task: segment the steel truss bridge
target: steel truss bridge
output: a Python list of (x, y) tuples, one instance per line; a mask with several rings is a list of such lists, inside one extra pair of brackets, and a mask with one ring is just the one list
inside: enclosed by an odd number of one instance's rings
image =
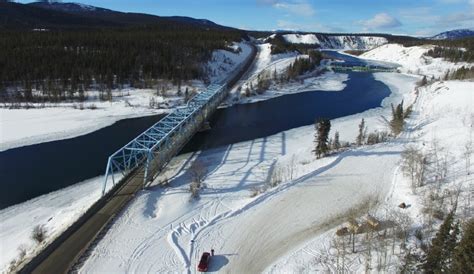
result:
[(186, 106), (177, 108), (138, 136), (134, 139), (111, 155), (108, 159), (102, 193), (104, 196), (110, 178), (114, 186), (116, 184), (114, 175), (121, 173), (125, 177), (133, 171), (143, 167), (143, 185), (152, 180), (155, 175), (162, 169), (163, 169), (170, 159), (175, 156), (190, 139), (201, 127), (206, 120), (210, 117), (227, 94), (227, 86), (213, 84), (213, 85), (208, 86), (207, 90), (196, 95), (188, 102)]
[(348, 71), (356, 71), (375, 72), (396, 72), (397, 68), (373, 65), (366, 65), (366, 66), (347, 64), (332, 64), (328, 66), (329, 68), (335, 71), (343, 71), (341, 72)]

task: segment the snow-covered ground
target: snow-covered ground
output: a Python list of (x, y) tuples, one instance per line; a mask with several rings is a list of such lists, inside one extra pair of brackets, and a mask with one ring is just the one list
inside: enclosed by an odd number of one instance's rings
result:
[[(412, 206), (407, 210), (414, 220), (420, 219), (421, 201), (412, 193), (399, 167), (402, 151), (411, 143), (422, 146), (438, 134), (444, 140), (442, 144), (456, 158), (460, 157), (461, 149), (472, 130), (474, 114), (470, 108), (473, 104), (472, 93), (473, 82), (463, 81), (437, 82), (416, 91), (415, 87), (420, 77), (406, 74), (376, 73), (375, 78), (389, 86), (392, 92), (383, 102), (383, 107), (369, 110), (359, 114), (332, 120), (331, 134), (338, 130), (342, 141), (355, 141), (360, 120), (364, 117), (369, 132), (387, 130), (387, 125), (380, 116), (390, 117), (391, 104), (397, 104), (404, 100), (406, 106), (414, 103), (414, 111), (403, 136), (387, 143), (353, 149), (318, 160), (312, 154), (314, 128), (310, 126), (290, 130), (268, 137), (177, 158), (169, 168), (157, 181), (170, 178), (170, 187), (154, 186), (137, 197), (95, 249), (80, 271), (85, 273), (97, 271), (130, 272), (194, 272), (201, 253), (214, 248), (217, 254), (212, 260), (210, 272), (255, 273), (259, 272), (286, 273), (322, 271), (335, 271), (333, 263), (316, 261), (314, 257), (327, 258), (336, 226), (342, 223), (340, 216), (370, 196), (379, 197), (385, 207), (395, 208), (402, 201)], [(193, 162), (200, 162), (207, 170), (200, 199), (190, 201), (189, 184), (191, 177), (189, 169)], [(353, 260), (348, 271), (364, 271), (364, 262)], [(274, 188), (266, 186), (277, 174), (283, 182)], [(463, 184), (472, 189), (472, 178), (465, 178)], [(448, 136), (457, 136), (456, 142), (450, 142)], [(435, 68), (426, 68), (431, 74)]]
[[(458, 200), (458, 216), (469, 218), (473, 216), (472, 206), (470, 202), (474, 185), (474, 174), (468, 172), (473, 170), (473, 164), (466, 168), (464, 159), (465, 147), (472, 138), (474, 131), (474, 113), (472, 109), (474, 102), (474, 96), (472, 92), (474, 82), (466, 81), (449, 81), (445, 82), (436, 82), (425, 88), (420, 89), (420, 94), (414, 106), (414, 115), (408, 122), (408, 128), (401, 144), (391, 143), (401, 149), (411, 146), (417, 147), (427, 152), (435, 142), (442, 157), (447, 156), (449, 163), (449, 181), (442, 188), (441, 192), (447, 190), (452, 193), (461, 190)], [(335, 236), (336, 229), (332, 229), (303, 244), (298, 248), (288, 253), (274, 264), (266, 269), (266, 273), (327, 272), (336, 272), (336, 251), (332, 242)], [(412, 222), (411, 229), (420, 229), (427, 216), (422, 211), (428, 206), (421, 196), (413, 193), (409, 180), (403, 175), (399, 167), (390, 176), (392, 180), (388, 194), (380, 197), (383, 201), (380, 207), (384, 210), (388, 209), (401, 214), (407, 214)], [(365, 271), (364, 263), (359, 260), (362, 256), (348, 254), (346, 260), (346, 270), (357, 273)], [(389, 256), (388, 273), (398, 271), (399, 256)], [(445, 200), (447, 211), (454, 200), (454, 196)], [(401, 209), (397, 207), (402, 201), (411, 206), (407, 209)], [(416, 240), (411, 239), (409, 246), (416, 248)], [(425, 190), (436, 186), (428, 185)]]
[(343, 73), (325, 72), (324, 74), (312, 77), (306, 78), (304, 80), (287, 83), (283, 85), (276, 84), (272, 84), (264, 93), (260, 94), (253, 95), (249, 97), (241, 96), (238, 103), (254, 103), (259, 101), (266, 100), (287, 94), (311, 91), (339, 91), (343, 90), (346, 86), (345, 82), (348, 80), (348, 75)]
[(443, 78), (448, 70), (451, 72), (463, 66), (470, 67), (474, 65), (472, 64), (462, 62), (456, 63), (449, 62), (441, 58), (434, 58), (423, 55), (435, 46), (428, 45), (422, 46), (404, 47), (403, 45), (395, 44), (386, 44), (364, 53), (358, 57), (359, 58), (396, 63), (400, 64), (402, 66), (400, 70), (405, 73), (424, 75), (431, 77), (439, 78), (443, 79)]
[[(0, 211), (0, 273), (5, 273), (11, 261), (17, 259), (21, 249), (26, 250), (26, 257), (29, 257), (56, 237), (78, 218), (96, 201), (101, 197), (101, 184), (104, 178), (100, 176), (36, 198), (24, 203), (9, 207)], [(46, 239), (44, 243), (39, 246), (31, 238), (34, 227), (43, 225), (46, 230)]]
[[(174, 101), (182, 101), (182, 97), (176, 96), (176, 90), (168, 92), (170, 96), (165, 98), (156, 95), (156, 90), (127, 90), (117, 91), (112, 102), (101, 102), (98, 98), (98, 92), (90, 92), (88, 101), (83, 103), (84, 110), (79, 109), (79, 103), (61, 103), (52, 107), (32, 109), (0, 109), (0, 151), (20, 146), (83, 135), (111, 124), (122, 119), (164, 113), (164, 109), (155, 109), (149, 107), (150, 98), (154, 98), (156, 104), (167, 103), (169, 107), (173, 107)], [(31, 238), (33, 228), (38, 225), (44, 225), (47, 231), (47, 243), (56, 237), (88, 209), (101, 195), (101, 184), (104, 177), (97, 177), (69, 187), (2, 210), (0, 212), (0, 273), (5, 272), (11, 261), (17, 259), (21, 249), (25, 249), (27, 258), (46, 245), (36, 246)], [(234, 50), (241, 48), (241, 52), (235, 53), (228, 51), (218, 51), (213, 54), (213, 61), (207, 65), (218, 71), (218, 75), (213, 77), (212, 81), (220, 82), (234, 72), (235, 68), (241, 64), (250, 53), (250, 46), (244, 43), (234, 44)], [(182, 85), (182, 90), (195, 88), (204, 89), (202, 81), (193, 81)], [(89, 109), (93, 104), (96, 109)]]
[(275, 74), (279, 75), (283, 74), (290, 65), (294, 62), (296, 58), (308, 58), (308, 56), (295, 53), (271, 54), (271, 44), (267, 43), (257, 45), (258, 53), (255, 61), (248, 74), (248, 77), (240, 81), (238, 85), (232, 90), (227, 100), (227, 104), (244, 103), (252, 103), (277, 97), (285, 94), (310, 91), (318, 90), (323, 91), (339, 91), (345, 88), (344, 82), (347, 81), (347, 75), (328, 72), (321, 75), (316, 71), (307, 76), (301, 81), (294, 81), (289, 83), (281, 84), (272, 83), (268, 89), (260, 95), (254, 92), (248, 97), (246, 95), (246, 90), (257, 86), (258, 82), (258, 76), (271, 79)]
[[(394, 207), (402, 201), (412, 205), (407, 211), (414, 220), (419, 220), (422, 201), (411, 190), (399, 167), (400, 155), (408, 143), (423, 147), (436, 137), (453, 158), (459, 158), (468, 137), (473, 132), (474, 114), (471, 108), (473, 104), (473, 81), (449, 81), (441, 83), (436, 82), (418, 91), (419, 96), (414, 106), (414, 114), (409, 122), (409, 130), (399, 139), (386, 143), (352, 149), (318, 160), (312, 154), (314, 130), (313, 126), (297, 128), (268, 137), (201, 152), (176, 157), (150, 187), (138, 194), (136, 198), (118, 218), (81, 268), (80, 273), (123, 272), (194, 273), (201, 253), (214, 248), (216, 252), (209, 272), (251, 273), (258, 272), (284, 273), (334, 271), (332, 263), (321, 264), (315, 261), (315, 257), (322, 258), (333, 251), (329, 250), (335, 227), (342, 222), (338, 216), (370, 196), (377, 196), (384, 201), (384, 206)], [(404, 100), (407, 107), (416, 99), (415, 85), (422, 77), (405, 74), (376, 73), (374, 78), (385, 83), (393, 93), (383, 101), (382, 107), (331, 121), (331, 136), (338, 130), (342, 141), (355, 141), (360, 120), (364, 117), (369, 132), (387, 130), (386, 125), (381, 116), (390, 117), (391, 104), (397, 104)], [(199, 199), (190, 201), (189, 183), (193, 177), (190, 168), (195, 161), (205, 166), (206, 173)], [(305, 83), (331, 86), (335, 90), (342, 89), (347, 76), (329, 73)], [(295, 56), (273, 57), (266, 53), (258, 59), (250, 79), (266, 68), (273, 69), (270, 63), (281, 60), (291, 63)], [(473, 189), (473, 177), (461, 177), (452, 184), (462, 181), (465, 187)], [(378, 55), (372, 55), (371, 59), (394, 62), (386, 53), (382, 52)], [(29, 227), (17, 236), (17, 246), (27, 240)], [(350, 272), (364, 271), (362, 262), (353, 261)], [(276, 175), (282, 182), (277, 187), (268, 187), (268, 182), (274, 180)], [(426, 63), (412, 64), (407, 61), (405, 68), (423, 67)], [(427, 67), (425, 72), (429, 75), (437, 73), (437, 67)], [(167, 188), (157, 185), (167, 177), (170, 183)], [(41, 202), (34, 207), (40, 208), (49, 203)], [(10, 256), (14, 255), (15, 245), (12, 246)], [(267, 50), (263, 44), (260, 53)], [(70, 195), (62, 195), (65, 200)], [(15, 215), (13, 211), (6, 216)]]
[[(116, 91), (112, 102), (105, 102), (93, 97), (89, 99), (80, 106), (80, 103), (65, 103), (57, 104), (44, 108), (20, 109), (14, 109), (0, 108), (0, 151), (22, 146), (63, 139), (75, 137), (93, 132), (99, 129), (110, 125), (122, 119), (165, 113), (169, 109), (157, 109), (148, 107), (151, 97), (158, 103), (171, 100), (171, 98), (165, 98), (156, 95), (156, 91), (150, 90), (131, 90), (122, 92)], [(123, 97), (119, 95), (123, 93)], [(172, 96), (176, 100), (176, 96)]]
[(345, 35), (335, 36), (320, 34), (286, 34), (282, 37), (288, 42), (298, 44), (312, 44), (319, 45), (323, 49), (365, 50), (369, 50), (387, 43), (387, 39), (383, 37), (369, 36), (355, 36)]
[[(314, 127), (307, 126), (283, 132), (269, 137), (189, 155), (180, 156), (170, 165), (169, 170), (160, 176), (159, 181), (166, 177), (171, 179), (171, 187), (165, 188), (157, 186), (139, 194), (98, 245), (80, 271), (85, 273), (106, 271), (121, 272), (194, 272), (200, 252), (214, 248), (217, 255), (213, 260), (211, 272), (218, 271), (240, 273), (253, 273), (262, 271), (276, 260), (322, 231), (324, 224), (334, 216), (374, 192), (383, 195), (389, 193), (393, 171), (397, 165), (401, 148), (398, 144), (382, 145), (352, 150), (316, 161), (312, 153)], [(384, 100), (383, 107), (360, 114), (332, 121), (333, 132), (338, 129), (342, 140), (353, 141), (357, 133), (357, 126), (362, 116), (366, 118), (370, 131), (383, 126), (380, 115), (390, 115), (390, 103), (398, 103), (404, 98), (408, 104), (414, 97), (413, 88), (418, 78), (405, 75), (377, 73), (377, 79), (386, 82), (392, 89), (392, 95)], [(189, 184), (190, 176), (188, 168), (195, 160), (208, 167), (200, 199), (190, 202)], [(264, 189), (272, 170), (277, 170), (284, 182), (275, 188)]]
[[(113, 98), (112, 102), (99, 100), (98, 91), (87, 91), (88, 99), (82, 104), (77, 102), (71, 103), (49, 104), (44, 107), (40, 104), (34, 104), (39, 108), (29, 109), (16, 109), (0, 108), (0, 152), (9, 149), (22, 146), (57, 140), (80, 136), (110, 125), (122, 119), (139, 117), (164, 113), (176, 106), (183, 103), (183, 96), (177, 96), (178, 87), (164, 82), (166, 94), (162, 94), (156, 90), (150, 89), (136, 89), (116, 90), (112, 92)], [(218, 84), (234, 73), (235, 69), (248, 57), (251, 51), (250, 46), (243, 42), (234, 44), (232, 47), (235, 52), (222, 50), (215, 51), (207, 67), (210, 72), (210, 81)], [(199, 92), (205, 88), (204, 83), (198, 79), (183, 84), (181, 87), (182, 95), (187, 88), (191, 92)], [(155, 106), (149, 106), (152, 100)]]

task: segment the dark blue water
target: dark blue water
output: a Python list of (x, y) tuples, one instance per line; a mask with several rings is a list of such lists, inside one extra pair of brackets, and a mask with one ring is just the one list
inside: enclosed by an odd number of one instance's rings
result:
[[(32, 145), (0, 152), (0, 209), (4, 208), (103, 174), (105, 170), (107, 157), (161, 118), (160, 116), (122, 120), (110, 126), (89, 134), (75, 138)], [(390, 94), (388, 87), (373, 78), (371, 73), (350, 73), (346, 88), (337, 92), (314, 91), (287, 95), (252, 104), (235, 105), (231, 107), (217, 110), (210, 122), (211, 130), (198, 133), (181, 152), (195, 151), (267, 136), (286, 130), (314, 123), (315, 119), (323, 117), (332, 119), (357, 113), (380, 106), (382, 100)]]
[(374, 80), (372, 73), (350, 73), (347, 85), (342, 91), (316, 91), (291, 94), (251, 104), (235, 105), (229, 108), (219, 109), (210, 122), (212, 130), (198, 133), (183, 150), (187, 152), (199, 149), (205, 149), (267, 136), (289, 129), (312, 124), (319, 118), (327, 118), (331, 119), (350, 115), (380, 106), (383, 99), (391, 94), (389, 88), (381, 82)]
[(110, 126), (101, 129), (92, 133), (74, 138), (44, 143), (11, 149), (0, 153), (0, 183), (2, 191), (0, 191), (0, 209), (4, 208), (71, 185), (100, 175), (105, 172), (105, 166), (108, 156), (114, 152), (163, 117), (161, 115), (141, 118), (122, 120)]
[(336, 51), (323, 50), (322, 52), (331, 57), (344, 61), (345, 64), (353, 66), (375, 66), (385, 68), (396, 68), (400, 66), (397, 64), (388, 62), (371, 60), (360, 59), (356, 57), (349, 55), (343, 54)]

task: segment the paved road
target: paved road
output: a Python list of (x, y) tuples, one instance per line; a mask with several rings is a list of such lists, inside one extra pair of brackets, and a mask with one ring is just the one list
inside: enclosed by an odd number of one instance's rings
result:
[(32, 273), (45, 273), (49, 274), (54, 273), (66, 273), (75, 261), (87, 248), (101, 230), (125, 205), (128, 201), (132, 199), (136, 191), (141, 188), (143, 180), (142, 172), (137, 172), (127, 180), (122, 187), (117, 190), (109, 199), (105, 205), (82, 225), (45, 259), (39, 266), (34, 269)]

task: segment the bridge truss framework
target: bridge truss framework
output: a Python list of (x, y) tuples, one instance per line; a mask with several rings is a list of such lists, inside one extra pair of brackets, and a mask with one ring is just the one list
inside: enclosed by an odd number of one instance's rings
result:
[(114, 186), (116, 184), (114, 175), (120, 173), (125, 177), (133, 171), (142, 168), (144, 176), (143, 181), (144, 185), (167, 164), (170, 159), (175, 156), (196, 132), (200, 129), (202, 125), (217, 108), (226, 95), (227, 87), (224, 85), (218, 85), (212, 84), (205, 91), (196, 95), (188, 102), (186, 106), (177, 108), (110, 156), (108, 158), (102, 192), (102, 196), (105, 194), (108, 181), (110, 177)]

